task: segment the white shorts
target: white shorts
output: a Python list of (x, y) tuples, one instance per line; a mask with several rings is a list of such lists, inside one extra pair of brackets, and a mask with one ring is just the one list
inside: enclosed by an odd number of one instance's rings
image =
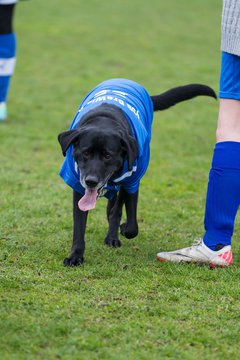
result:
[(7, 5), (16, 3), (18, 0), (0, 0), (0, 5)]

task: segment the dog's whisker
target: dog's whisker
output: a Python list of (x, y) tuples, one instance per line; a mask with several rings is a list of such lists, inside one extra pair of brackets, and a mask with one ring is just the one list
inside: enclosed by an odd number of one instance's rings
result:
[(104, 182), (102, 186), (98, 189), (98, 197), (100, 197), (104, 196), (104, 191), (103, 191), (105, 186), (106, 186), (109, 180), (113, 174), (113, 172), (111, 172), (107, 177)]

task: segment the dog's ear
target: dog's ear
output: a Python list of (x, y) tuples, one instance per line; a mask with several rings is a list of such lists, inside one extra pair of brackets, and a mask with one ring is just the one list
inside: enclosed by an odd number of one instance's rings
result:
[(58, 140), (61, 146), (62, 150), (63, 156), (66, 156), (66, 152), (70, 145), (71, 145), (76, 141), (80, 134), (80, 131), (78, 130), (70, 130), (62, 132), (58, 136)]
[(127, 155), (128, 165), (128, 169), (129, 171), (133, 169), (132, 168), (134, 161), (137, 157), (138, 153), (138, 144), (134, 137), (128, 134), (124, 134), (121, 138), (123, 149), (126, 153)]

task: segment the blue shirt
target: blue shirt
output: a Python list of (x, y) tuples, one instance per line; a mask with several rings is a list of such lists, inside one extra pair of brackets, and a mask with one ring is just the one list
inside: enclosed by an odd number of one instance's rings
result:
[[(104, 103), (114, 104), (122, 110), (128, 120), (132, 130), (132, 134), (138, 143), (138, 156), (133, 165), (131, 171), (129, 171), (127, 161), (124, 162), (121, 174), (116, 178), (109, 181), (104, 188), (105, 192), (104, 196), (110, 199), (119, 191), (121, 186), (129, 193), (134, 193), (138, 190), (141, 179), (145, 173), (149, 164), (150, 152), (151, 129), (153, 117), (153, 106), (152, 101), (147, 91), (139, 84), (127, 79), (111, 79), (101, 83), (90, 92), (84, 99), (80, 105), (79, 109), (69, 129), (76, 129), (82, 118), (87, 112)], [(72, 154), (73, 146), (71, 145), (67, 151), (66, 156), (59, 174), (68, 185), (80, 194), (84, 194), (85, 190), (80, 183), (80, 177), (79, 172)]]

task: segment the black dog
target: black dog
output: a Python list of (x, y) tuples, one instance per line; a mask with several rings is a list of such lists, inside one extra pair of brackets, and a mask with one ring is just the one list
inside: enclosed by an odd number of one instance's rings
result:
[[(101, 84), (85, 98), (72, 124), (71, 129), (59, 134), (58, 139), (62, 148), (63, 156), (67, 155), (60, 174), (64, 178), (65, 182), (73, 188), (73, 243), (70, 256), (64, 260), (64, 266), (76, 266), (82, 264), (85, 246), (85, 231), (88, 211), (95, 207), (96, 200), (105, 190), (105, 195), (108, 199), (107, 214), (109, 229), (104, 243), (111, 247), (120, 247), (121, 243), (118, 237), (119, 226), (122, 235), (129, 239), (136, 237), (138, 233), (137, 212), (138, 189), (140, 180), (147, 168), (149, 160), (149, 147), (151, 135), (151, 127), (153, 111), (162, 110), (169, 108), (179, 102), (201, 95), (210, 96), (216, 98), (216, 93), (206, 85), (195, 84), (178, 87), (159, 95), (150, 97), (144, 88), (137, 84), (128, 80), (119, 79), (107, 81)], [(123, 204), (125, 205), (127, 218), (125, 223), (120, 225)]]

